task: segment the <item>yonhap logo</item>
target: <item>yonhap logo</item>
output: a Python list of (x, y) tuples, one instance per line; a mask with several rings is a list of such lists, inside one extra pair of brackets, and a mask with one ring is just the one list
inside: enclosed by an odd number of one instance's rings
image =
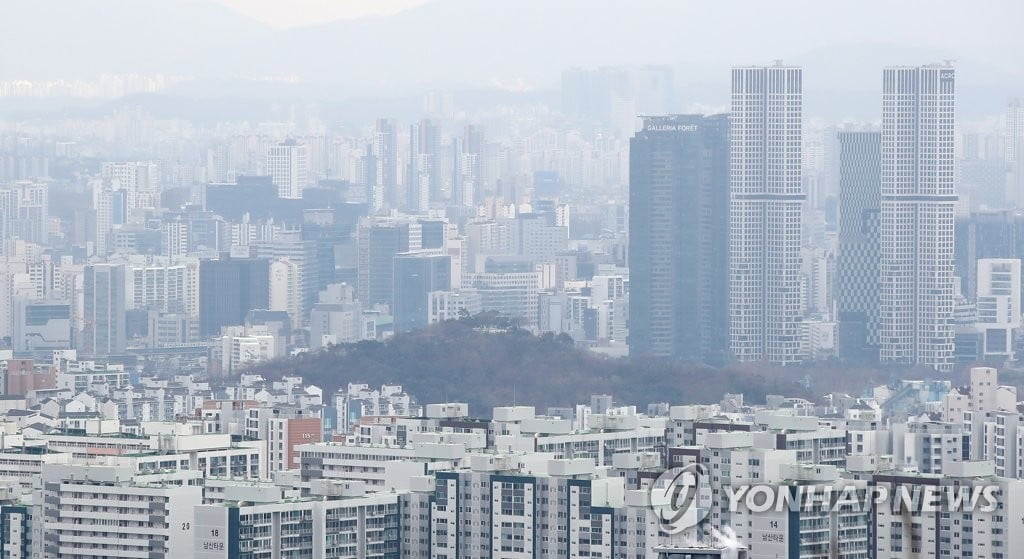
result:
[(667, 470), (654, 480), (648, 488), (648, 505), (659, 521), (661, 532), (668, 534), (676, 534), (695, 526), (707, 516), (708, 511), (700, 507), (698, 500), (700, 486), (703, 480), (707, 480), (707, 470), (702, 464), (691, 464), (684, 467)]

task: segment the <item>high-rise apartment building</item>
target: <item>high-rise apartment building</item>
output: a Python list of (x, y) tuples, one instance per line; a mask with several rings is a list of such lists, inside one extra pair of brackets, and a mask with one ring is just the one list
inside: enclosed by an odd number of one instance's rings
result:
[(296, 324), (302, 324), (304, 320), (302, 313), (302, 274), (299, 264), (289, 258), (281, 257), (275, 259), (270, 263), (269, 272), (269, 310), (287, 312), (292, 322)]
[(373, 145), (376, 166), (374, 185), (371, 191), (371, 208), (378, 210), (388, 206), (398, 208), (404, 201), (404, 195), (398, 190), (399, 185), (397, 174), (397, 125), (393, 119), (377, 119)]
[(1020, 99), (1015, 98), (1008, 103), (1005, 115), (1005, 160), (1010, 166), (1009, 182), (1010, 191), (1006, 200), (1018, 207), (1024, 206), (1024, 159), (1024, 112)]
[(437, 121), (430, 119), (423, 119), (419, 124), (410, 127), (410, 145), (409, 162), (406, 182), (405, 186), (406, 198), (403, 202), (403, 207), (410, 211), (421, 212), (428, 211), (431, 201), (438, 201), (442, 199), (441, 187), (440, 142)]
[(948, 65), (885, 68), (883, 75), (883, 107), (881, 141), (880, 357), (883, 362), (931, 366), (939, 370), (950, 370), (953, 362), (953, 315), (954, 293), (953, 262), (955, 189), (954, 122), (954, 69)]
[(121, 203), (124, 208), (124, 216), (121, 222), (141, 219), (146, 210), (153, 210), (160, 207), (160, 192), (161, 188), (160, 173), (157, 164), (150, 162), (105, 162), (102, 167), (102, 178), (110, 183), (112, 190), (121, 192), (124, 199)]
[(1016, 98), (1009, 101), (1006, 109), (1005, 118), (1005, 158), (1007, 162), (1014, 163), (1024, 158), (1024, 156), (1021, 152), (1024, 147), (1024, 109), (1019, 98)]
[(778, 63), (770, 67), (745, 67), (732, 69), (730, 217), (730, 344), (733, 357), (741, 361), (767, 361), (784, 364), (802, 361), (801, 244), (803, 203), (805, 198), (801, 179), (802, 143), (802, 69)]
[(459, 166), (460, 173), (451, 193), (451, 205), (472, 206), (482, 199), (483, 189), (483, 153), (484, 135), (482, 127), (474, 124), (466, 125), (461, 145), (461, 158)]
[[(41, 475), (44, 499), (38, 506), (36, 515), (39, 533), (45, 535), (38, 547), (40, 557), (62, 557), (72, 555), (88, 555), (101, 549), (104, 556), (115, 557), (147, 556), (156, 559), (191, 556), (194, 546), (191, 526), (194, 519), (192, 508), (202, 503), (202, 474), (196, 471), (168, 474), (136, 483), (131, 482), (133, 470), (131, 466), (101, 466), (85, 468), (77, 465), (47, 464)], [(77, 527), (74, 534), (58, 528), (66, 522)], [(106, 547), (97, 549), (98, 544)]]
[(267, 174), (271, 176), (273, 183), (278, 187), (278, 197), (289, 199), (301, 199), (303, 190), (308, 184), (309, 167), (307, 146), (300, 144), (294, 140), (287, 140), (269, 148), (267, 155)]
[(879, 249), (881, 178), (881, 134), (877, 131), (846, 131), (838, 133), (839, 159), (839, 198), (837, 271), (838, 347), (840, 358), (848, 362), (859, 363), (877, 362), (878, 356)]
[(729, 346), (729, 115), (679, 115), (645, 118), (643, 127), (630, 142), (630, 289), (629, 346), (632, 354), (649, 354), (698, 361), (719, 363), (727, 359)]
[(131, 262), (127, 267), (128, 280), (126, 298), (129, 309), (150, 309), (170, 313), (182, 313), (192, 316), (198, 316), (198, 290), (199, 262), (194, 260), (175, 263), (158, 262), (146, 263)]
[[(4, 240), (16, 238), (29, 242), (44, 245), (48, 242), (48, 210), (49, 188), (47, 183), (31, 181), (19, 181), (0, 189), (0, 237)], [(0, 255), (5, 248), (0, 245)]]
[(94, 232), (92, 240), (94, 241), (93, 254), (100, 256), (106, 256), (108, 252), (109, 237), (114, 226), (126, 224), (127, 210), (131, 200), (130, 191), (120, 188), (118, 182), (110, 179), (95, 180), (91, 185), (92, 191), (92, 208), (94, 220)]

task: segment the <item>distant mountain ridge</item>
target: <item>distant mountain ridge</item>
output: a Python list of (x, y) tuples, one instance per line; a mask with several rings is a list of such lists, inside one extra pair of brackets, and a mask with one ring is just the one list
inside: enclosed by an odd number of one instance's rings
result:
[(964, 90), (981, 89), (985, 102), (1024, 90), (1024, 71), (1013, 57), (1024, 45), (1015, 23), (1024, 18), (1024, 3), (1009, 3), (997, 12), (983, 7), (909, 0), (903, 3), (872, 0), (849, 4), (799, 0), (747, 3), (648, 0), (626, 3), (613, 0), (519, 0), (515, 1), (435, 0), (391, 16), (375, 16), (289, 29), (276, 29), (239, 14), (211, 0), (4, 0), (0, 31), (0, 78), (89, 78), (105, 73), (191, 74), (203, 80), (251, 79), (269, 76), (293, 76), (307, 83), (342, 84), (350, 95), (403, 95), (414, 89), (494, 87), (493, 83), (519, 83), (539, 89), (557, 87), (560, 71), (571, 66), (666, 64), (674, 65), (681, 103), (724, 104), (730, 65), (767, 64), (777, 57), (806, 66), (805, 93), (858, 99), (879, 89), (880, 67), (892, 64), (919, 64), (956, 58)]

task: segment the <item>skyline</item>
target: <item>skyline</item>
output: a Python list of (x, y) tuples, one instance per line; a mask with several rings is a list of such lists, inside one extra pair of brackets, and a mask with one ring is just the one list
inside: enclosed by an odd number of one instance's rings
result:
[(1024, 538), (1024, 438), (1024, 85), (1023, 2), (733, 0), (0, 0), (0, 417), (0, 556), (21, 559), (105, 558), (168, 559), (1020, 559)]

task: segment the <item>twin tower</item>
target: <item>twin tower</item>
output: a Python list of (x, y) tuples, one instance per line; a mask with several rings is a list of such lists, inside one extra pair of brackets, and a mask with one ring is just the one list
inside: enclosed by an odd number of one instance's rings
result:
[[(803, 109), (802, 69), (779, 64), (768, 67), (744, 67), (731, 70), (731, 114), (649, 116), (630, 144), (630, 269), (629, 342), (631, 354), (664, 356), (715, 364), (731, 361), (765, 361), (780, 364), (800, 363), (807, 357), (802, 270), (804, 193), (802, 177)], [(925, 365), (945, 371), (952, 367), (953, 341), (954, 122), (954, 69), (947, 65), (887, 68), (883, 71), (882, 126), (874, 145), (858, 146), (861, 196), (877, 206), (877, 244), (858, 256), (866, 260), (861, 287), (876, 307), (865, 313), (864, 344), (874, 344), (882, 362)]]

